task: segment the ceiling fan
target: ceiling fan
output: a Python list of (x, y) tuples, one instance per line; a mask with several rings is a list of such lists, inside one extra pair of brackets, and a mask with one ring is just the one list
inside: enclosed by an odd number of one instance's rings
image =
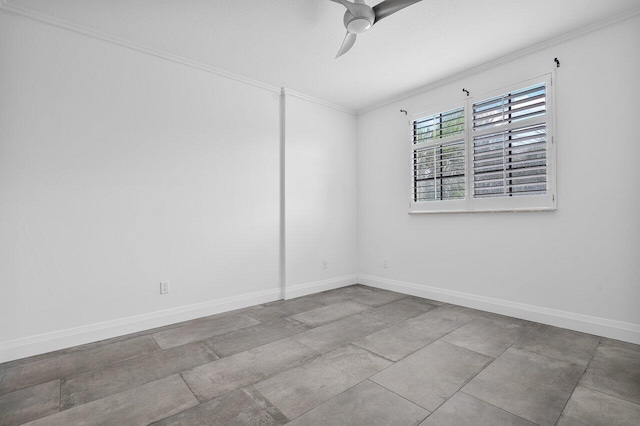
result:
[(348, 31), (340, 49), (337, 54), (336, 58), (340, 57), (349, 50), (355, 43), (357, 34), (364, 32), (380, 20), (404, 8), (422, 0), (385, 0), (373, 7), (366, 5), (363, 0), (355, 0), (352, 2), (345, 0), (330, 0), (343, 5), (347, 8), (344, 17), (344, 25)]

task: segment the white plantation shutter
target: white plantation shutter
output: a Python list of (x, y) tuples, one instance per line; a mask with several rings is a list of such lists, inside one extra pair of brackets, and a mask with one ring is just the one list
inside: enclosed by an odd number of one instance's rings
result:
[(413, 123), (413, 144), (421, 142), (444, 139), (450, 136), (458, 135), (464, 133), (464, 108), (460, 107), (455, 109), (414, 120)]
[(465, 169), (464, 140), (417, 149), (414, 152), (414, 201), (427, 201), (465, 199)]
[(507, 197), (525, 195), (547, 194), (547, 147), (548, 143), (546, 119), (547, 112), (546, 91), (545, 82), (473, 104), (473, 198), (494, 197)]
[(431, 115), (421, 115), (411, 120), (411, 160), (412, 194), (409, 212), (539, 210), (554, 210), (556, 206), (555, 185), (555, 148), (553, 136), (553, 97), (551, 74), (473, 98), (468, 96), (464, 106)]
[(412, 120), (413, 170), (413, 203), (436, 201), (465, 200), (465, 186), (465, 142), (464, 138), (465, 128), (464, 123), (465, 113), (464, 106), (448, 111)]

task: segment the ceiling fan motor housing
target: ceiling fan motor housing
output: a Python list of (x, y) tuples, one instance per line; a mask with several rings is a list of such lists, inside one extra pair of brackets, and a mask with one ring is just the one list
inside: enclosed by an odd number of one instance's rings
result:
[(369, 29), (375, 23), (375, 13), (372, 8), (364, 4), (354, 4), (358, 7), (353, 8), (352, 12), (346, 10), (344, 17), (344, 24), (349, 33), (357, 34), (361, 33)]

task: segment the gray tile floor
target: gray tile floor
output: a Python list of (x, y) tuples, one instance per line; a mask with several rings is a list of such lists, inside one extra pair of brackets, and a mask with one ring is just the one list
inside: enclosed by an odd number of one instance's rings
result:
[(127, 425), (159, 424), (164, 425), (486, 425), (640, 425), (640, 346), (363, 286), (356, 285), (287, 301), (280, 301), (68, 349), (0, 365), (0, 426), (25, 424), (44, 425), (108, 424)]

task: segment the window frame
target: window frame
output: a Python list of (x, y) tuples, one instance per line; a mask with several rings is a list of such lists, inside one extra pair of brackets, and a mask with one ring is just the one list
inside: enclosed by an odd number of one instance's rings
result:
[[(410, 214), (419, 213), (495, 212), (506, 211), (557, 211), (556, 170), (555, 104), (555, 73), (552, 71), (540, 76), (481, 93), (480, 95), (470, 96), (453, 104), (446, 105), (429, 114), (423, 113), (412, 115), (409, 121), (410, 145)], [(483, 198), (474, 198), (474, 164), (473, 160), (474, 150), (473, 107), (474, 103), (479, 102), (520, 90), (541, 83), (545, 83), (545, 118), (544, 122), (546, 127), (546, 181), (547, 189), (545, 194), (533, 194), (513, 196), (503, 196)], [(460, 107), (464, 107), (464, 118), (465, 128), (463, 134), (453, 137), (453, 141), (464, 138), (465, 161), (465, 198), (456, 200), (436, 200), (415, 202), (414, 197), (414, 154), (416, 147), (413, 141), (413, 130), (414, 122), (422, 118), (448, 111)], [(441, 145), (444, 140), (436, 140), (431, 145)], [(497, 132), (502, 128), (496, 127)]]

